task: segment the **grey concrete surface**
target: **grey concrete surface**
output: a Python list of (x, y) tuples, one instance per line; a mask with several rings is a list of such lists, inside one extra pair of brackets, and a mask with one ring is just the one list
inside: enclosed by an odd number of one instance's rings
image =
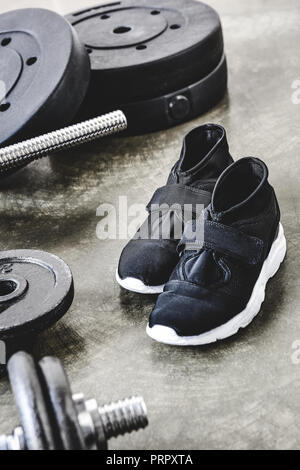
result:
[[(34, 349), (36, 356), (54, 354), (63, 360), (75, 390), (104, 402), (134, 394), (143, 394), (148, 405), (150, 422), (148, 430), (112, 441), (111, 449), (292, 449), (300, 448), (300, 368), (295, 341), (300, 340), (299, 224), (300, 210), (300, 166), (299, 157), (300, 135), (300, 104), (293, 104), (293, 83), (300, 78), (300, 6), (298, 0), (226, 0), (208, 0), (221, 14), (229, 67), (229, 89), (227, 97), (210, 112), (196, 120), (167, 131), (133, 138), (111, 138), (32, 164), (15, 175), (1, 182), (0, 203), (1, 226), (0, 249), (35, 248), (53, 252), (68, 262), (74, 274), (76, 293), (73, 305), (67, 315), (52, 329), (41, 335)], [(127, 196), (129, 203), (146, 203), (158, 185), (163, 185), (170, 168), (178, 157), (183, 135), (194, 126), (206, 122), (216, 122), (226, 126), (232, 154), (236, 158), (251, 155), (262, 157), (269, 166), (271, 182), (276, 188), (282, 211), (282, 219), (288, 242), (288, 256), (279, 273), (268, 285), (266, 300), (260, 313), (252, 324), (233, 338), (211, 346), (185, 349), (168, 347), (151, 341), (145, 334), (147, 319), (155, 300), (121, 291), (114, 276), (120, 253), (127, 240), (101, 241), (96, 237), (97, 209), (101, 203), (117, 204), (119, 195)], [(18, 421), (13, 399), (6, 378), (0, 380), (0, 432), (9, 432)], [(0, 11), (25, 6), (42, 6), (55, 9), (62, 13), (95, 3), (82, 1), (2, 0)]]

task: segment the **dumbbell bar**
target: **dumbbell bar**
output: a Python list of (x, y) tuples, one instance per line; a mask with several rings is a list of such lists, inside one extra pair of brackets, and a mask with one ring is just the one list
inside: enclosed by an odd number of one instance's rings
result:
[(146, 427), (148, 423), (146, 406), (142, 397), (134, 397), (115, 403), (98, 407), (96, 400), (85, 400), (82, 394), (72, 395), (68, 379), (61, 363), (57, 358), (46, 357), (36, 364), (30, 355), (24, 352), (17, 352), (8, 362), (9, 377), (21, 420), (21, 426), (17, 427), (10, 436), (0, 436), (0, 450), (107, 450), (107, 441), (111, 438)]
[(56, 152), (88, 142), (98, 138), (114, 134), (121, 132), (127, 128), (127, 121), (123, 111), (115, 111), (99, 117), (55, 131), (21, 142), (0, 149), (0, 175), (27, 164), (37, 159), (47, 156), (52, 152)]

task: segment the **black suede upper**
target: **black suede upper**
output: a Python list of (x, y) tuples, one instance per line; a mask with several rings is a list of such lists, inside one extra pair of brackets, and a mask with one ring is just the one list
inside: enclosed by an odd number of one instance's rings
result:
[[(196, 212), (195, 208), (197, 204), (207, 207), (210, 202), (212, 193), (216, 182), (223, 170), (233, 162), (232, 158), (229, 153), (225, 130), (220, 125), (207, 124), (194, 129), (185, 137), (180, 158), (171, 170), (166, 186), (157, 190), (147, 207), (149, 216), (134, 238), (125, 247), (120, 258), (118, 272), (121, 279), (132, 277), (140, 280), (147, 286), (158, 286), (166, 283), (179, 259), (176, 248), (181, 236), (176, 236), (173, 225), (170, 235), (167, 239), (161, 235), (164, 231), (164, 222), (166, 213), (162, 210), (155, 212), (153, 204), (160, 205), (165, 204), (172, 205), (177, 204), (181, 207), (185, 204), (190, 204), (192, 208), (190, 216), (186, 216), (184, 222), (195, 216)], [(147, 239), (143, 236), (146, 228), (151, 233), (151, 237)], [(175, 226), (177, 215), (175, 211), (171, 218)], [(154, 237), (156, 230), (159, 235)]]
[(211, 204), (206, 210), (204, 216), (204, 242), (197, 244), (195, 237), (191, 237), (191, 225), (195, 225), (195, 221), (189, 222), (182, 240), (179, 244), (180, 259), (162, 293), (159, 297), (150, 317), (149, 326), (160, 325), (171, 327), (181, 336), (194, 336), (207, 332), (225, 323), (245, 309), (264, 262), (277, 235), (280, 218), (280, 212), (274, 190), (268, 181), (268, 171), (266, 166), (261, 160), (254, 158), (244, 158), (229, 166), (218, 179), (213, 194)]

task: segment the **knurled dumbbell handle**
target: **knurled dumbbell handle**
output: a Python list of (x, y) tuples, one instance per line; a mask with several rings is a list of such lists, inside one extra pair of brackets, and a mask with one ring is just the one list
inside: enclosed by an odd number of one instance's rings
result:
[(114, 134), (121, 132), (127, 128), (127, 119), (123, 112), (118, 110), (83, 122), (24, 141), (2, 148), (0, 148), (0, 174), (31, 162), (37, 159), (47, 156), (52, 152), (56, 152), (94, 140), (98, 138)]

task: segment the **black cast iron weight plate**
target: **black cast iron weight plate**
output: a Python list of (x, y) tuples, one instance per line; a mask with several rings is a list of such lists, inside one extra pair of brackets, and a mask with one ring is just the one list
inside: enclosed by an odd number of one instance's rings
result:
[(52, 357), (45, 357), (39, 362), (39, 366), (44, 384), (45, 395), (50, 406), (49, 410), (53, 415), (53, 423), (60, 437), (60, 448), (64, 450), (84, 450), (85, 446), (79, 423), (76, 409), (72, 398), (72, 394), (69, 382), (63, 367), (59, 359)]
[(88, 55), (84, 47), (79, 40), (75, 31), (65, 19), (56, 13), (43, 9), (21, 9), (8, 12), (0, 15), (0, 145), (35, 136), (69, 124), (75, 115), (85, 96), (89, 82), (90, 66)]
[(47, 403), (44, 397), (38, 372), (34, 362), (31, 356), (24, 352), (18, 352), (8, 361), (8, 370), (12, 389), (18, 409), (21, 420), (21, 424), (23, 429), (28, 450), (55, 450), (57, 447), (57, 439), (54, 433), (52, 422), (47, 407)]
[(54, 255), (44, 252), (31, 250), (0, 251), (0, 341), (34, 333), (45, 329), (52, 325), (66, 313), (72, 302), (74, 294), (73, 281), (71, 271), (64, 261)]
[[(227, 75), (226, 62), (224, 57), (222, 29), (218, 14), (210, 6), (194, 0), (124, 0), (120, 2), (97, 6), (68, 15), (67, 18), (75, 28), (81, 40), (85, 44), (90, 56), (92, 73), (88, 94), (82, 109), (82, 117), (87, 118), (118, 106), (126, 113), (128, 104), (130, 113), (128, 121), (130, 131), (152, 130), (156, 127), (167, 127), (207, 110), (199, 106), (199, 94), (204, 93), (209, 94), (205, 101), (211, 106), (226, 91)], [(197, 88), (196, 97), (189, 90), (190, 85)], [(138, 128), (145, 119), (149, 120), (143, 129)], [(158, 111), (155, 102), (149, 103), (154, 99), (159, 100)], [(137, 102), (139, 107), (134, 108)]]

